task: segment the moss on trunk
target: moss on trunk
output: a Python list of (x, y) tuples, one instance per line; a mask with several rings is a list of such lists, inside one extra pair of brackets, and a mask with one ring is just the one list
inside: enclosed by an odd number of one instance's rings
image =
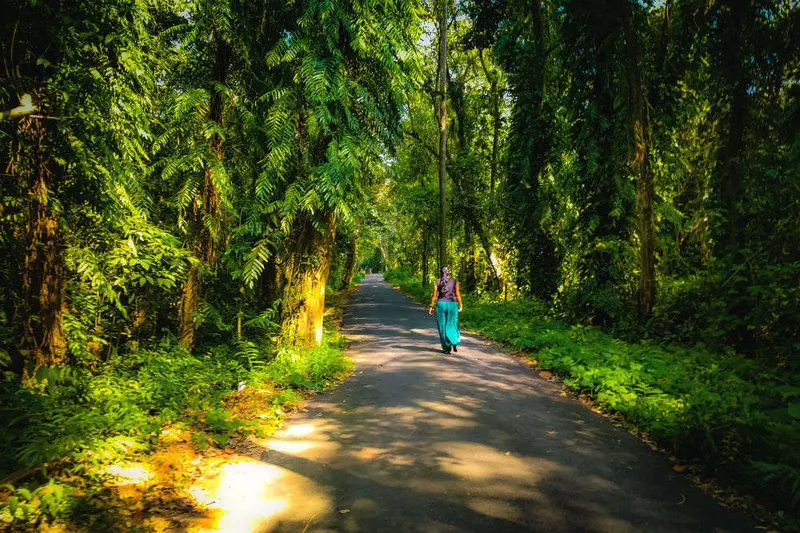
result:
[(350, 243), (343, 281), (343, 287), (346, 288), (351, 285), (355, 272), (357, 264), (358, 242), (358, 231), (355, 230)]
[(282, 294), (281, 317), (281, 342), (287, 345), (300, 345), (315, 346), (321, 344), (323, 328), (323, 318), (325, 306), (325, 292), (332, 259), (336, 225), (336, 215), (330, 212), (325, 218), (324, 226), (318, 230), (310, 217), (303, 217), (295, 221), (295, 228), (290, 235), (289, 255), (283, 266), (283, 275), (284, 285)]
[(21, 137), (14, 149), (15, 159), (11, 166), (12, 171), (27, 190), (27, 220), (25, 236), (25, 251), (22, 273), (23, 305), (21, 338), (22, 372), (24, 380), (31, 377), (38, 368), (66, 363), (67, 349), (64, 333), (64, 315), (66, 311), (64, 250), (64, 239), (59, 227), (57, 203), (55, 196), (60, 176), (58, 167), (53, 160), (50, 134), (45, 119), (29, 117), (21, 120), (19, 126)]
[[(204, 167), (204, 173), (199, 210), (196, 206), (190, 230), (190, 246), (196, 259), (211, 267), (217, 266), (217, 249), (222, 239), (221, 230), (223, 216), (222, 207), (222, 195), (219, 184), (215, 181), (215, 166), (207, 162)], [(195, 315), (199, 308), (202, 288), (198, 264), (192, 264), (186, 281), (182, 289), (179, 305), (179, 341), (185, 346), (190, 347), (194, 346), (195, 328)], [(217, 85), (225, 85), (230, 59), (230, 46), (217, 35), (215, 39), (216, 43), (216, 53), (214, 71), (214, 90), (209, 102), (209, 120), (219, 125), (221, 130), (223, 123), (223, 107), (222, 92)], [(222, 137), (216, 132), (209, 137), (209, 151), (221, 166), (223, 160)]]

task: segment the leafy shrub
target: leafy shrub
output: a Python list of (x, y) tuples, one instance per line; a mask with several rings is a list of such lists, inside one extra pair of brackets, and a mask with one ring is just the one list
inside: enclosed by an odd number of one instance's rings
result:
[[(192, 353), (169, 338), (145, 348), (129, 348), (112, 356), (93, 371), (78, 367), (41, 368), (37, 376), (38, 387), (22, 387), (19, 382), (0, 381), (0, 416), (7, 427), (0, 434), (0, 448), (10, 452), (0, 455), (0, 478), (19, 469), (29, 467), (42, 472), (26, 486), (7, 486), (0, 501), (0, 515), (5, 521), (31, 525), (83, 510), (69, 508), (74, 503), (69, 486), (51, 482), (40, 484), (50, 471), (65, 470), (99, 483), (103, 478), (105, 465), (136, 453), (147, 451), (163, 426), (176, 422), (188, 423), (197, 430), (195, 444), (202, 448), (212, 441), (223, 447), (237, 431), (254, 426), (251, 421), (239, 419), (225, 408), (225, 401), (242, 381), (255, 386), (264, 381), (267, 389), (277, 388), (269, 398), (276, 422), (287, 405), (300, 400), (299, 389), (322, 390), (349, 372), (353, 363), (343, 355), (344, 339), (327, 320), (323, 345), (312, 350), (284, 349), (277, 353), (271, 344), (244, 339), (216, 345)], [(271, 314), (267, 312), (247, 319), (242, 326), (245, 331), (263, 332), (271, 327)]]
[(718, 347), (731, 346), (742, 352), (755, 355), (772, 365), (793, 367), (791, 371), (797, 371), (800, 334), (796, 318), (800, 312), (800, 262), (765, 266), (754, 268), (747, 265), (730, 265), (720, 260), (706, 271), (696, 274), (661, 280), (659, 297), (649, 329), (653, 335), (683, 343), (693, 343), (701, 339)]
[(282, 387), (322, 390), (329, 387), (337, 380), (345, 376), (352, 368), (352, 362), (344, 356), (340, 346), (325, 342), (322, 346), (306, 351), (289, 348), (281, 349), (275, 358), (266, 369), (266, 376), (275, 384)]
[(71, 506), (69, 499), (73, 491), (68, 487), (51, 480), (46, 484), (42, 485), (33, 490), (23, 487), (16, 487), (10, 484), (5, 484), (2, 488), (9, 493), (5, 500), (0, 502), (0, 523), (21, 524), (40, 520), (44, 518), (54, 520), (63, 516), (69, 512)]

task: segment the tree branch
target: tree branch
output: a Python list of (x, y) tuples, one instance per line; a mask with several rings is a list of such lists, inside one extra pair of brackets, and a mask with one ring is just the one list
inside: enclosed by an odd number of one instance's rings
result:
[(423, 148), (425, 148), (434, 158), (438, 158), (438, 151), (433, 148), (426, 142), (414, 131), (404, 130), (404, 133), (421, 144)]
[(19, 106), (7, 111), (0, 111), (0, 120), (8, 120), (20, 118), (32, 114), (38, 110), (38, 107), (33, 105), (31, 96), (29, 94), (25, 94), (20, 97), (20, 106)]

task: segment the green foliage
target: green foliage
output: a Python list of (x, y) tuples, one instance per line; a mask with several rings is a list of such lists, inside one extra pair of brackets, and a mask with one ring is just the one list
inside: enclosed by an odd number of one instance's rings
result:
[(800, 263), (795, 262), (770, 265), (754, 265), (742, 264), (732, 267), (724, 260), (702, 272), (688, 276), (664, 280), (660, 301), (654, 310), (654, 315), (647, 327), (650, 334), (678, 342), (687, 343), (700, 339), (716, 347), (737, 346), (742, 351), (755, 356), (774, 367), (786, 369), (796, 374), (799, 368), (796, 355), (800, 346), (800, 337), (795, 318), (800, 306), (800, 289), (796, 281), (800, 275)]
[(32, 490), (22, 487), (16, 487), (10, 484), (6, 484), (1, 488), (11, 493), (5, 501), (0, 502), (0, 522), (15, 525), (39, 521), (43, 519), (47, 519), (52, 521), (63, 517), (71, 511), (71, 503), (69, 498), (72, 492), (70, 487), (51, 481)]
[(389, 283), (397, 286), (409, 293), (418, 301), (425, 303), (429, 303), (432, 296), (432, 289), (424, 287), (421, 283), (421, 279), (412, 275), (411, 271), (407, 268), (400, 267), (396, 269), (391, 269), (384, 272), (384, 279)]
[(45, 373), (47, 385), (43, 390), (20, 387), (11, 383), (4, 386), (3, 417), (11, 421), (8, 433), (4, 435), (3, 449), (14, 450), (14, 456), (2, 458), (5, 472), (17, 465), (30, 467), (64, 460), (93, 462), (105, 452), (107, 460), (146, 447), (148, 437), (163, 424), (177, 419), (188, 407), (207, 408), (216, 403), (225, 392), (233, 388), (239, 370), (237, 361), (229, 361), (226, 349), (198, 358), (171, 343), (165, 343), (156, 348), (132, 351), (112, 357), (94, 374), (85, 371), (61, 372), (61, 379), (55, 380)]
[(110, 358), (95, 373), (63, 367), (42, 369), (37, 377), (43, 385), (36, 388), (24, 388), (8, 382), (3, 385), (0, 415), (9, 422), (0, 442), (2, 449), (13, 450), (15, 454), (2, 456), (2, 471), (9, 472), (17, 465), (29, 467), (66, 460), (73, 462), (102, 460), (107, 461), (133, 451), (145, 449), (149, 438), (162, 426), (180, 420), (189, 409), (206, 412), (205, 423), (213, 429), (221, 429), (217, 423), (225, 419), (219, 404), (240, 382), (253, 383), (265, 380), (280, 387), (323, 390), (348, 373), (352, 364), (343, 356), (343, 340), (334, 332), (329, 332), (323, 345), (312, 350), (282, 349), (276, 356), (270, 347), (244, 340), (228, 345), (214, 346), (204, 353), (194, 354), (168, 341), (149, 349), (130, 350)]
[[(340, 4), (311, 0), (299, 9), (292, 30), (280, 33), (281, 37), (268, 51), (265, 66), (272, 83), (260, 99), (269, 105), (263, 117), (263, 136), (267, 147), (254, 183), (255, 196), (246, 208), (246, 222), (240, 232), (253, 244), (245, 259), (243, 278), (250, 286), (257, 280), (273, 254), (288, 256), (300, 247), (291, 229), (302, 231), (307, 220), (319, 231), (333, 212), (341, 222), (351, 223), (366, 198), (366, 185), (389, 145), (397, 135), (405, 93), (410, 87), (409, 78), (415, 69), (416, 55), (411, 53), (418, 29), (417, 9), (411, 2), (383, 2)], [(315, 254), (300, 259), (306, 263), (314, 259)]]
[(295, 348), (284, 348), (279, 351), (264, 373), (270, 381), (282, 387), (298, 389), (324, 390), (347, 375), (352, 369), (352, 362), (344, 357), (342, 352), (343, 344), (343, 339), (333, 339), (325, 342), (320, 346), (306, 351), (302, 351)]
[[(387, 277), (426, 302), (439, 248), (449, 253), (471, 308), (491, 310), (496, 293), (542, 299), (509, 301), (503, 311), (522, 318), (517, 332), (486, 314), (493, 335), (536, 353), (573, 383), (683, 453), (700, 455), (711, 468), (752, 467), (767, 494), (784, 486), (796, 509), (797, 462), (764, 444), (766, 435), (785, 446), (797, 444), (789, 425), (797, 419), (798, 315), (800, 160), (797, 18), (793, 2), (742, 1), (712, 9), (695, 0), (656, 3), (558, 0), (529, 4), (480, 0), (459, 3), (451, 24), (448, 66), (448, 220), (437, 219), (435, 39), (423, 5), (410, 1), (297, 2), (16, 0), (6, 4), (0, 42), (6, 76), (0, 78), (0, 111), (12, 110), (27, 94), (37, 113), (0, 122), (0, 287), (0, 413), (10, 426), (0, 437), (0, 471), (46, 464), (90, 464), (147, 447), (157, 427), (197, 409), (198, 442), (227, 438), (238, 429), (219, 403), (238, 383), (271, 380), (281, 385), (275, 405), (295, 399), (300, 389), (322, 389), (349, 369), (336, 339), (310, 352), (274, 346), (283, 320), (304, 303), (290, 301), (299, 271), (332, 259), (325, 291), (340, 290), (349, 264), (387, 272)], [(630, 90), (625, 74), (641, 70), (652, 129), (645, 151), (654, 181), (656, 303), (651, 317), (635, 316), (639, 272)], [(619, 343), (595, 330), (567, 326), (555, 319), (602, 326), (630, 340), (657, 339), (682, 345), (682, 349)], [(9, 516), (37, 515), (37, 497), (14, 489), (17, 507)], [(197, 329), (192, 352), (170, 340), (188, 325)], [(641, 64), (631, 65), (626, 51), (632, 37), (642, 45)], [(335, 243), (316, 244), (314, 236), (336, 227)], [(436, 242), (438, 224), (448, 224), (451, 242)], [(527, 317), (541, 317), (549, 330), (527, 325)], [(624, 31), (624, 13), (629, 7), (633, 36)]]
[[(303, 391), (325, 389), (346, 376), (353, 364), (343, 354), (344, 342), (339, 333), (329, 327), (323, 345), (313, 350), (284, 349), (275, 355), (273, 347), (244, 340), (212, 347), (205, 352), (194, 354), (170, 341), (148, 349), (130, 350), (112, 357), (94, 373), (69, 367), (43, 368), (37, 377), (41, 386), (24, 388), (15, 383), (3, 383), (0, 389), (0, 417), (7, 422), (6, 429), (0, 436), (0, 448), (10, 451), (0, 459), (0, 476), (24, 467), (41, 468), (44, 464), (56, 471), (66, 468), (73, 474), (97, 481), (103, 480), (103, 467), (133, 455), (148, 452), (163, 426), (176, 422), (188, 423), (194, 427), (193, 442), (202, 449), (210, 442), (223, 447), (238, 431), (252, 431), (253, 422), (238, 419), (225, 409), (223, 402), (240, 383), (257, 387), (261, 384), (277, 388), (271, 400), (276, 427), (286, 409), (298, 401)], [(28, 488), (8, 488), (13, 493), (0, 507), (0, 515), (6, 514), (23, 524), (45, 519), (63, 518), (75, 502), (69, 496), (71, 489), (52, 480), (45, 484)]]

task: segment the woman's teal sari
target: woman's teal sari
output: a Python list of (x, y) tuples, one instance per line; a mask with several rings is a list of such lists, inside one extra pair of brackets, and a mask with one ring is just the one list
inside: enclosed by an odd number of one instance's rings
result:
[(443, 350), (447, 353), (450, 353), (452, 347), (457, 346), (460, 342), (460, 334), (458, 328), (458, 317), (459, 311), (457, 302), (445, 301), (439, 300), (436, 305), (436, 316), (441, 345)]

